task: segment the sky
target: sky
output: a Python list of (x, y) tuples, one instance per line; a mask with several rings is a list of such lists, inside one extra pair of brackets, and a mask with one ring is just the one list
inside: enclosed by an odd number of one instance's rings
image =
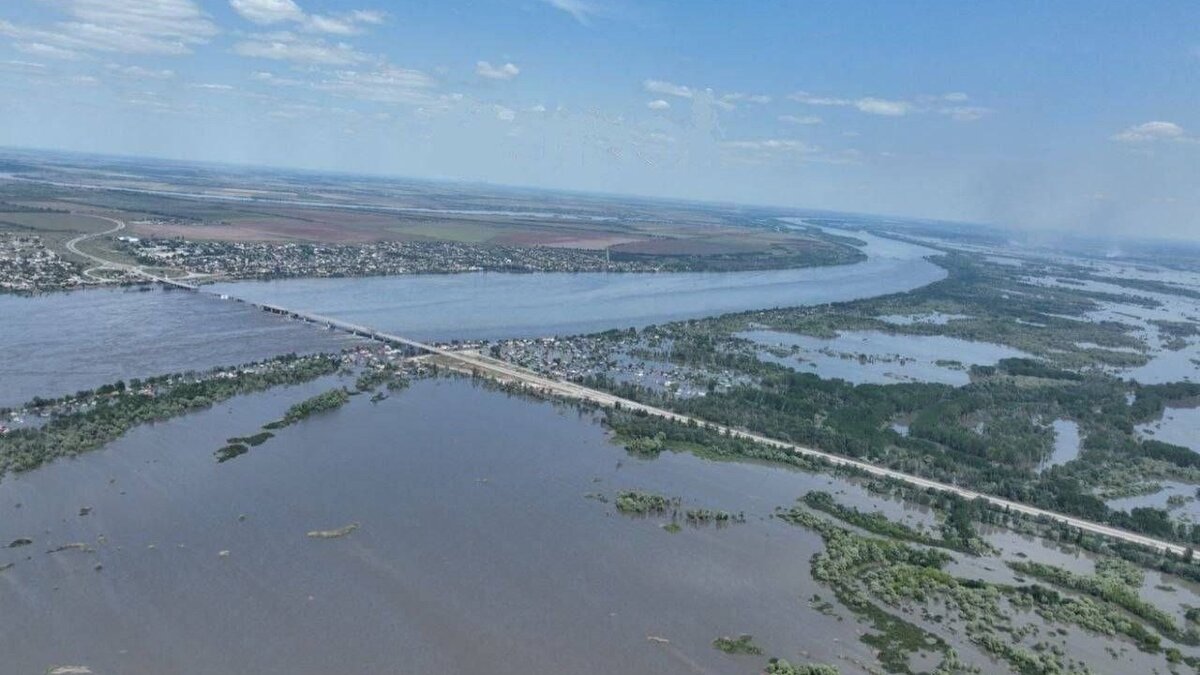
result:
[(1182, 1), (813, 1), (439, 0), (4, 0), (0, 5), (0, 145), (341, 171), (983, 222), (1042, 231), (1200, 239), (1200, 2)]

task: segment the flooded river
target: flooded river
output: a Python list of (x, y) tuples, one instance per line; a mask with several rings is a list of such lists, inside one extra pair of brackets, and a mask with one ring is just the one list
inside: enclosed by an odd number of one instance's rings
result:
[[(752, 673), (761, 671), (767, 656), (837, 664), (843, 673), (867, 672), (874, 650), (857, 639), (868, 627), (839, 605), (821, 608), (812, 596), (833, 600), (831, 590), (811, 579), (809, 560), (823, 548), (819, 536), (771, 517), (810, 489), (827, 490), (844, 503), (936, 529), (930, 512), (878, 497), (840, 479), (758, 464), (715, 462), (680, 453), (639, 461), (611, 442), (591, 414), (494, 392), (465, 379), (423, 380), (375, 405), (362, 395), (340, 410), (303, 421), (233, 461), (218, 465), (212, 454), (228, 435), (250, 433), (297, 401), (339, 383), (326, 377), (319, 382), (242, 396), (210, 410), (134, 430), (105, 449), (0, 481), (0, 542), (29, 538), (33, 544), (0, 551), (0, 615), (0, 649), (11, 672), (40, 672), (61, 665), (85, 665), (98, 675), (177, 672), (201, 675), (241, 672), (297, 675), (360, 672), (467, 673), (551, 674), (589, 671), (679, 673)], [(664, 530), (665, 518), (621, 516), (611, 503), (618, 491), (637, 489), (683, 498), (683, 506), (745, 513), (743, 524)], [(1072, 632), (1073, 647), (1120, 668), (1146, 668), (1157, 658), (1126, 648), (1115, 662), (1103, 650), (1111, 639)], [(959, 557), (953, 572), (967, 578), (1009, 577), (999, 559)], [(714, 637), (750, 633), (765, 655), (733, 657), (711, 647)], [(944, 627), (913, 617), (990, 673), (1004, 670)], [(306, 533), (354, 523), (360, 527), (343, 538), (315, 539)], [(1197, 597), (1180, 589), (1180, 602)]]
[[(361, 395), (339, 410), (305, 419), (235, 460), (218, 464), (212, 455), (230, 436), (250, 434), (300, 400), (352, 380), (326, 379), (238, 397), (208, 410), (135, 429), (100, 450), (0, 480), (0, 650), (8, 673), (36, 673), (76, 664), (98, 675), (259, 673), (297, 675), (362, 672), (559, 674), (569, 672), (760, 673), (768, 656), (835, 664), (844, 674), (877, 670), (873, 649), (859, 639), (870, 628), (833, 600), (832, 590), (811, 578), (810, 559), (824, 548), (818, 535), (771, 516), (809, 490), (828, 490), (839, 501), (935, 532), (941, 526), (934, 512), (880, 497), (841, 479), (752, 463), (716, 462), (668, 452), (653, 460), (634, 459), (612, 442), (592, 414), (494, 392), (466, 379), (424, 379), (378, 403)], [(942, 278), (943, 271), (923, 258), (930, 250), (866, 236), (869, 260), (847, 267), (720, 275), (491, 275), (251, 282), (221, 285), (216, 291), (322, 313), (424, 339), (481, 338), (588, 331), (752, 308), (829, 302), (907, 290)], [(0, 406), (138, 376), (242, 362), (283, 352), (339, 349), (349, 338), (268, 315), (210, 293), (112, 290), (0, 300), (0, 348)], [(662, 517), (633, 518), (617, 513), (613, 497), (628, 488), (681, 497), (684, 507), (745, 513), (742, 524), (665, 529)], [(1015, 583), (1003, 560), (1064, 558), (1088, 572), (1090, 558), (1027, 544), (999, 529), (986, 537), (1005, 550), (1001, 558), (955, 555), (954, 575)], [(1149, 672), (1163, 661), (1124, 642), (1071, 629), (1064, 640), (1099, 672)], [(915, 615), (905, 617), (946, 640), (985, 673), (1007, 670), (940, 621)], [(1199, 596), (1195, 588), (1155, 575), (1156, 601), (1178, 616)], [(731, 656), (712, 648), (714, 637), (752, 633), (763, 655)], [(344, 538), (313, 538), (307, 532), (358, 525)], [(911, 659), (917, 670), (937, 664), (928, 652)], [(991, 362), (1003, 354), (989, 352), (961, 362)]]
[(25, 297), (0, 295), (0, 407), (18, 406), (36, 396), (56, 397), (119, 380), (243, 363), (293, 351), (299, 353), (340, 350), (354, 341), (343, 333), (315, 330), (310, 326), (284, 321), (238, 303), (219, 300), (215, 295), (155, 290), (103, 289)]
[(422, 340), (481, 339), (575, 334), (617, 328), (626, 328), (744, 310), (807, 305), (857, 299), (911, 290), (944, 278), (946, 271), (926, 260), (935, 250), (856, 232), (855, 237), (865, 240), (866, 261), (852, 265), (755, 272), (654, 274), (510, 274), (498, 273), (234, 282), (214, 285), (213, 290), (250, 300), (316, 313)]
[(423, 340), (475, 339), (575, 333), (635, 326), (739, 310), (846, 300), (909, 290), (943, 278), (946, 272), (924, 258), (933, 250), (864, 234), (868, 260), (854, 265), (764, 272), (685, 274), (513, 274), (491, 273), (336, 279), (304, 279), (216, 284), (199, 295), (175, 291), (107, 289), (26, 297), (0, 295), (0, 407), (20, 405), (34, 396), (54, 397), (122, 379), (241, 363), (281, 353), (336, 350), (349, 343), (346, 336), (279, 319), (233, 301), (218, 299), (220, 293), (322, 314)]
[[(829, 479), (760, 466), (717, 464), (678, 454), (651, 461), (632, 460), (587, 416), (477, 388), (465, 380), (425, 381), (376, 405), (360, 397), (338, 412), (307, 420), (234, 461), (218, 465), (211, 454), (229, 434), (248, 432), (328, 382), (250, 395), (196, 415), (137, 429), (101, 451), (0, 481), (0, 539), (31, 538), (32, 546), (0, 550), (0, 564), (16, 563), (0, 576), (0, 649), (11, 672), (41, 673), (51, 665), (85, 664), (97, 673), (281, 673), (390, 672), (401, 663), (405, 672), (584, 673), (602, 662), (610, 672), (754, 673), (764, 660), (721, 654), (709, 644), (716, 636), (749, 632), (770, 653), (794, 657), (802, 647), (824, 661), (844, 652), (864, 659), (870, 651), (855, 640), (852, 625), (813, 610), (802, 599), (824, 591), (808, 576), (807, 561), (821, 546), (816, 535), (768, 518), (773, 510)], [(588, 495), (635, 488), (685, 497), (685, 505), (747, 512), (747, 524), (665, 531), (659, 518), (629, 518)], [(311, 539), (305, 532), (352, 523), (362, 527), (343, 539)], [(89, 543), (95, 552), (47, 550), (75, 542)]]

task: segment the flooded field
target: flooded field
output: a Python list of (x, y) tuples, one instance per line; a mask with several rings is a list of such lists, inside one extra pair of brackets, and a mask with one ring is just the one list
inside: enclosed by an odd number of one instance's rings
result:
[[(768, 519), (773, 509), (827, 479), (755, 466), (713, 464), (680, 454), (640, 463), (608, 443), (601, 427), (575, 413), (475, 388), (467, 381), (427, 381), (376, 406), (361, 398), (339, 412), (302, 423), (235, 461), (217, 465), (211, 453), (231, 433), (251, 430), (327, 382), (253, 395), (183, 419), (139, 429), (100, 452), (0, 481), (1, 539), (31, 538), (32, 546), (0, 550), (0, 564), (16, 563), (0, 576), (0, 605), (5, 608), (0, 648), (13, 672), (41, 672), (50, 665), (83, 663), (98, 673), (302, 673), (367, 672), (403, 661), (410, 672), (550, 673), (583, 671), (600, 661), (621, 672), (691, 672), (696, 663), (709, 672), (746, 672), (762, 666), (716, 652), (709, 644), (718, 635), (750, 632), (771, 653), (792, 654), (807, 648), (819, 659), (869, 655), (848, 627), (811, 609), (799, 599), (818, 591), (805, 566), (820, 544), (816, 535)], [(633, 488), (681, 496), (687, 504), (747, 512), (746, 525), (665, 532), (657, 519), (630, 519), (586, 495)], [(341, 539), (315, 541), (304, 533), (358, 522), (360, 529)], [(45, 551), (76, 542), (87, 543), (94, 551)], [(842, 635), (842, 645), (815, 635)]]
[[(402, 661), (409, 672), (561, 673), (586, 671), (603, 662), (611, 672), (758, 673), (768, 655), (837, 664), (844, 673), (869, 672), (875, 650), (858, 639), (868, 628), (842, 605), (809, 602), (813, 596), (832, 599), (830, 589), (812, 579), (808, 561), (824, 547), (817, 534), (771, 517), (808, 490), (828, 490), (840, 502), (931, 530), (939, 526), (931, 511), (871, 494), (851, 482), (758, 464), (714, 462), (674, 452), (639, 461), (612, 444), (590, 414), (488, 391), (467, 380), (424, 380), (376, 405), (359, 396), (343, 409), (299, 423), (238, 459), (218, 465), (211, 454), (230, 434), (250, 432), (295, 402), (335, 383), (325, 380), (246, 396), (197, 414), (137, 429), (105, 449), (0, 481), (0, 540), (31, 539), (30, 545), (0, 550), (0, 604), (0, 648), (13, 672), (39, 672), (56, 665), (83, 664), (96, 673), (289, 673), (372, 672)], [(691, 526), (671, 534), (660, 517), (628, 517), (613, 509), (612, 496), (628, 488), (681, 497), (684, 506), (745, 513), (745, 524)], [(1122, 641), (1072, 630), (1062, 640), (1117, 670), (1162, 662)], [(1001, 559), (956, 555), (950, 571), (967, 579), (1010, 575)], [(944, 626), (912, 616), (989, 673), (1004, 669)], [(714, 637), (751, 633), (764, 656), (732, 656), (712, 648)], [(1022, 555), (1056, 561), (1057, 549), (1021, 543)], [(1180, 586), (1172, 597), (1196, 602), (1192, 589)], [(998, 544), (1014, 535), (1001, 530), (987, 536)], [(326, 539), (305, 534), (348, 527)], [(938, 659), (916, 653), (913, 665)]]
[(1137, 426), (1137, 432), (1144, 437), (1178, 445), (1200, 452), (1200, 407), (1182, 408), (1175, 408), (1169, 407), (1165, 411), (1161, 419), (1150, 423)]
[(874, 331), (849, 331), (840, 333), (836, 338), (826, 339), (775, 331), (748, 331), (737, 335), (768, 347), (758, 355), (760, 359), (788, 366), (803, 372), (812, 372), (824, 378), (839, 378), (854, 383), (892, 383), (908, 381), (933, 382), (958, 385), (969, 383), (968, 367), (975, 364), (991, 365), (1003, 358), (1024, 356), (1023, 352), (1004, 346), (940, 336), (893, 335)]
[(1054, 443), (1052, 455), (1042, 465), (1041, 470), (1054, 466), (1064, 464), (1077, 458), (1081, 449), (1081, 439), (1079, 426), (1076, 422), (1069, 420), (1055, 420), (1052, 424), (1054, 432)]

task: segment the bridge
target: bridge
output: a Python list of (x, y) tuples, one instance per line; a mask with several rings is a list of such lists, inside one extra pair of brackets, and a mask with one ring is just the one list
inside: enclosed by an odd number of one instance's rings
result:
[(237, 300), (267, 312), (320, 325), (365, 338), (439, 357), (448, 366), (470, 374), (488, 377), (499, 382), (521, 386), (542, 394), (649, 415), (684, 424), (692, 424), (729, 437), (739, 438), (821, 461), (829, 465), (857, 470), (871, 476), (899, 481), (915, 487), (956, 495), (967, 500), (979, 499), (1003, 510), (1057, 522), (1091, 533), (1147, 547), (1156, 551), (1181, 557), (1188, 555), (1190, 548), (1148, 536), (963, 488), (958, 486), (882, 467), (871, 463), (768, 437), (742, 429), (722, 425), (620, 397), (571, 382), (547, 377), (517, 366), (468, 350), (454, 350), (317, 314), (297, 311), (274, 305)]
[[(451, 368), (526, 388), (545, 395), (585, 402), (604, 407), (631, 411), (685, 424), (692, 424), (730, 437), (743, 439), (818, 460), (833, 466), (849, 468), (871, 476), (899, 481), (915, 487), (954, 495), (969, 500), (980, 500), (1004, 510), (1067, 525), (1089, 533), (1143, 546), (1164, 553), (1181, 557), (1194, 555), (1188, 547), (1102, 524), (986, 494), (792, 443), (647, 405), (570, 382), (546, 377), (523, 368), (467, 350), (453, 350), (330, 317), (232, 297), (236, 301), (270, 313), (342, 331), (359, 337), (409, 349), (414, 353), (434, 356)], [(79, 250), (74, 246), (81, 241), (119, 231), (125, 224), (114, 219), (95, 216), (116, 223), (116, 227), (105, 232), (77, 237), (66, 244), (70, 250), (109, 269), (124, 269), (151, 281), (194, 292), (202, 290), (194, 285), (150, 273), (136, 266), (110, 261)]]

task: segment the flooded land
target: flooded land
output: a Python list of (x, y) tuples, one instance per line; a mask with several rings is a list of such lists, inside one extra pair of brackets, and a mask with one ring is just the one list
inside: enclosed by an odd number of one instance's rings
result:
[[(14, 672), (162, 673), (312, 673), (385, 671), (522, 673), (605, 672), (760, 673), (774, 660), (835, 666), (842, 673), (1071, 673), (1184, 672), (1200, 662), (1200, 566), (946, 494), (853, 473), (689, 424), (535, 397), (483, 378), (445, 372), (442, 362), (257, 310), (239, 296), (431, 340), (711, 422), (787, 440), (1190, 546), (1197, 538), (1196, 388), (1185, 377), (1135, 379), (1131, 374), (1198, 347), (1185, 325), (1196, 301), (1188, 296), (1094, 280), (1098, 270), (912, 244), (854, 229), (867, 261), (843, 267), (716, 274), (486, 274), (225, 283), (201, 293), (125, 290), (1, 298), (0, 346), (13, 355), (0, 371), (7, 416), (0, 496), (0, 652)], [(284, 352), (330, 355), (279, 360)], [(1184, 319), (1162, 319), (1164, 305)]]
[[(829, 491), (842, 503), (937, 528), (932, 512), (908, 507), (829, 476), (751, 463), (721, 463), (669, 452), (654, 459), (631, 458), (590, 415), (489, 390), (467, 380), (425, 380), (375, 406), (361, 397), (344, 408), (285, 429), (261, 449), (227, 463), (214, 462), (211, 452), (232, 429), (250, 429), (330, 384), (322, 382), (247, 395), (200, 413), (135, 430), (101, 451), (0, 482), (5, 534), (28, 536), (32, 545), (1, 551), (0, 603), (6, 608), (0, 646), (17, 672), (36, 672), (49, 664), (85, 663), (96, 672), (271, 672), (312, 673), (379, 668), (402, 659), (416, 672), (548, 673), (583, 670), (600, 661), (622, 672), (756, 672), (766, 657), (726, 655), (709, 645), (719, 635), (750, 633), (766, 655), (833, 663), (846, 672), (866, 672), (875, 650), (858, 639), (870, 627), (836, 604), (829, 588), (810, 577), (808, 563), (822, 548), (820, 536), (774, 517), (810, 490)], [(745, 523), (664, 530), (665, 517), (620, 515), (610, 500), (629, 489), (682, 497), (682, 505), (744, 513)], [(1099, 673), (1147, 666), (1156, 660), (1113, 639), (1071, 629), (1064, 645), (1103, 660)], [(1008, 560), (1073, 561), (1031, 540), (1016, 545), (1001, 529), (992, 540)], [(986, 579), (1007, 568), (1001, 559), (955, 555), (953, 575)], [(989, 673), (1001, 666), (935, 622), (917, 621)], [(340, 538), (315, 539), (306, 534), (347, 524), (359, 526)], [(1194, 597), (1192, 585), (1171, 579), (1176, 607)]]
[[(247, 396), (196, 415), (136, 430), (99, 452), (0, 482), (5, 534), (27, 534), (34, 544), (0, 552), (0, 563), (17, 563), (0, 577), (0, 605), (5, 607), (1, 647), (13, 672), (38, 672), (53, 663), (87, 663), (96, 672), (264, 672), (321, 673), (378, 668), (402, 660), (415, 672), (547, 673), (582, 670), (600, 661), (624, 672), (691, 672), (697, 662), (712, 672), (744, 673), (756, 666), (714, 651), (709, 644), (718, 634), (748, 632), (773, 653), (792, 654), (804, 648), (825, 661), (843, 653), (868, 658), (848, 626), (809, 607), (802, 599), (821, 592), (806, 572), (806, 562), (820, 547), (815, 537), (770, 519), (772, 510), (828, 479), (778, 469), (712, 463), (682, 454), (645, 462), (628, 458), (587, 415), (490, 391), (460, 381), (424, 381), (376, 406), (361, 398), (336, 413), (302, 422), (245, 457), (218, 465), (210, 453), (232, 429), (252, 429), (323, 385), (303, 386)], [(584, 496), (634, 488), (684, 496), (687, 503), (747, 513), (747, 525), (665, 532), (657, 520), (619, 517), (611, 505)], [(306, 532), (357, 522), (361, 527), (342, 539), (312, 540)], [(89, 550), (46, 554), (46, 550), (81, 541)], [(818, 625), (845, 645), (811, 635)]]

